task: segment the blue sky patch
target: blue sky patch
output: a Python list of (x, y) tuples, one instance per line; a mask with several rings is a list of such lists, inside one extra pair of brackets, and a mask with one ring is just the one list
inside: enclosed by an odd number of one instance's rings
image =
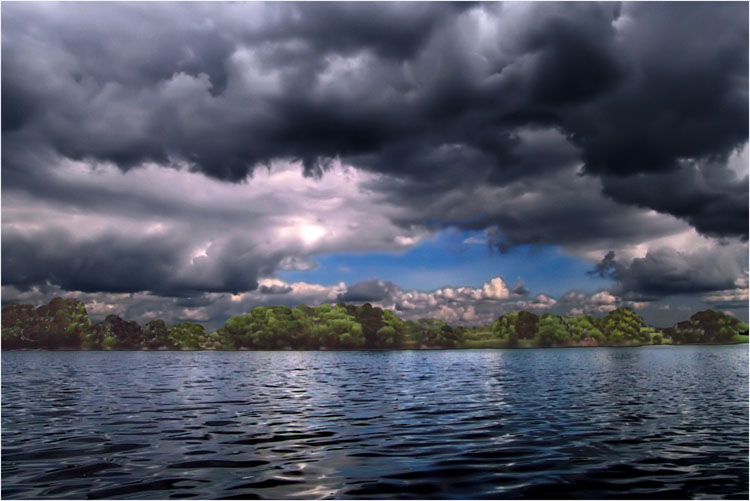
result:
[(303, 281), (331, 285), (343, 282), (350, 284), (360, 281), (374, 278), (391, 281), (405, 289), (431, 290), (444, 286), (470, 286), (477, 287), (493, 277), (500, 276), (511, 286), (520, 278), (532, 293), (543, 292), (558, 296), (571, 288), (591, 292), (611, 286), (614, 281), (586, 275), (593, 265), (583, 260), (564, 254), (557, 246), (545, 245), (528, 245), (516, 246), (503, 253), (489, 247), (484, 241), (484, 232), (445, 230), (409, 249), (401, 252), (365, 252), (335, 253), (311, 256), (319, 265), (316, 269), (305, 271), (279, 271), (277, 276), (286, 281)]

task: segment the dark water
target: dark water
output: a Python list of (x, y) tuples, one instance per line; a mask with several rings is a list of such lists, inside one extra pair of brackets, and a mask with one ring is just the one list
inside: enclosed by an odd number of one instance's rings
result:
[(411, 352), (121, 352), (2, 352), (2, 498), (470, 498), (626, 498), (748, 497), (748, 346), (677, 347)]

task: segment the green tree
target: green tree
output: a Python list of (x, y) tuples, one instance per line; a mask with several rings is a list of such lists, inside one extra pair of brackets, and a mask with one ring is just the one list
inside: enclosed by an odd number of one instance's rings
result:
[(381, 320), (384, 325), (377, 332), (377, 346), (392, 348), (402, 346), (406, 338), (406, 328), (404, 322), (390, 310), (382, 310)]
[(625, 307), (620, 307), (606, 314), (604, 321), (604, 332), (610, 342), (617, 344), (620, 343), (636, 341), (647, 342), (649, 337), (645, 338), (641, 336), (641, 328), (644, 324), (643, 319), (629, 308)]
[(113, 350), (117, 348), (118, 346), (118, 339), (112, 336), (105, 336), (101, 343), (101, 348), (105, 350)]
[(568, 343), (571, 339), (565, 326), (560, 317), (553, 315), (545, 314), (540, 318), (538, 330), (537, 343), (541, 346), (549, 346), (562, 345)]
[(97, 329), (88, 317), (85, 306), (82, 302), (72, 298), (64, 299), (56, 296), (49, 304), (35, 308), (30, 305), (10, 304), (5, 306), (2, 311), (2, 321), (3, 333), (2, 340), (4, 349), (30, 348), (53, 349), (77, 349), (81, 347), (86, 337), (95, 334)]
[(313, 335), (319, 339), (322, 346), (328, 348), (350, 349), (364, 346), (366, 340), (364, 336), (362, 327), (348, 312), (346, 308), (338, 305), (332, 308), (329, 306), (325, 305), (315, 309), (317, 314), (317, 320), (312, 327)]
[(693, 314), (688, 321), (681, 322), (676, 325), (672, 331), (672, 336), (675, 341), (681, 343), (721, 343), (731, 341), (735, 335), (747, 330), (747, 324), (729, 315), (709, 309)]
[(105, 339), (108, 337), (114, 338), (115, 342), (108, 342), (107, 347), (113, 349), (139, 349), (143, 341), (143, 333), (142, 329), (138, 323), (134, 321), (126, 321), (116, 315), (112, 314), (107, 316), (101, 325)]
[(359, 307), (352, 305), (337, 305), (346, 308), (348, 314), (354, 318), (354, 320), (360, 324), (365, 341), (364, 346), (372, 348), (380, 345), (381, 340), (378, 333), (385, 325), (383, 317), (384, 311), (378, 307), (374, 307), (369, 303), (365, 303)]
[(237, 348), (232, 337), (225, 328), (221, 328), (208, 335), (202, 346), (206, 349), (215, 350), (236, 350)]
[[(225, 323), (224, 328), (235, 346), (239, 348), (247, 348), (252, 347), (253, 336), (252, 335), (254, 326), (258, 321), (258, 315), (253, 316), (253, 312), (231, 317)], [(253, 311), (258, 310), (256, 307)]]
[(205, 328), (201, 325), (185, 321), (170, 328), (169, 335), (170, 342), (179, 349), (188, 350), (198, 350), (202, 348), (204, 343), (207, 339)]
[(158, 320), (152, 320), (147, 323), (143, 331), (143, 346), (148, 349), (174, 349), (175, 347), (169, 337), (169, 329), (163, 320), (156, 319)]
[(586, 331), (586, 337), (592, 339), (595, 343), (600, 344), (604, 344), (606, 341), (606, 337), (598, 328), (594, 327)]
[(379, 329), (376, 334), (378, 338), (377, 345), (380, 347), (393, 347), (397, 346), (401, 343), (397, 338), (396, 332), (394, 328), (390, 326), (384, 326)]
[(492, 330), (496, 337), (509, 340), (514, 345), (519, 339), (532, 339), (537, 336), (539, 319), (537, 315), (527, 311), (523, 310), (522, 311), (509, 313), (502, 315), (493, 323)]

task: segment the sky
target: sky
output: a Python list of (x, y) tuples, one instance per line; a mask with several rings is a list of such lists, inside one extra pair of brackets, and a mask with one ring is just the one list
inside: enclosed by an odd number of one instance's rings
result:
[(2, 302), (44, 303), (56, 296), (81, 298), (94, 320), (113, 313), (132, 320), (196, 321), (212, 328), (256, 306), (364, 302), (392, 309), (403, 318), (437, 317), (459, 326), (489, 323), (503, 313), (524, 309), (538, 313), (603, 315), (620, 305), (632, 308), (653, 325), (668, 326), (708, 307), (748, 319), (748, 3), (99, 3), (2, 3), (2, 8)]

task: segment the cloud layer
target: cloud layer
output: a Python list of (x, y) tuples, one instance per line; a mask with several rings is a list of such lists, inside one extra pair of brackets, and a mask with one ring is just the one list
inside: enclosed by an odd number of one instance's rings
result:
[(268, 302), (303, 300), (292, 284), (272, 282), (279, 270), (315, 268), (315, 256), (333, 252), (402, 251), (446, 227), (487, 231), (487, 244), (501, 250), (524, 244), (555, 246), (588, 262), (615, 284), (599, 296), (574, 292), (556, 299), (538, 290), (532, 299), (494, 281), (470, 290), (456, 283), (447, 293), (408, 291), (378, 278), (321, 292), (313, 300), (377, 301), (405, 312), (440, 314), (463, 322), (485, 317), (501, 302), (516, 301), (518, 307), (569, 307), (591, 312), (613, 304), (654, 302), (677, 295), (740, 308), (746, 290), (748, 215), (748, 5), (740, 3), (582, 3), (434, 4), (430, 3), (42, 4), (3, 4), (2, 80), (2, 277), (7, 299), (47, 288), (95, 294), (133, 294), (170, 303), (215, 296), (235, 298), (249, 292)]
[[(747, 5), (581, 4), (517, 4), (479, 5), (317, 5), (313, 4), (163, 5), (156, 8), (134, 5), (8, 5), (4, 10), (3, 131), (14, 150), (40, 144), (67, 158), (111, 161), (124, 170), (148, 161), (163, 164), (184, 163), (215, 178), (239, 181), (259, 165), (281, 158), (301, 159), (308, 172), (316, 173), (337, 156), (356, 166), (417, 179), (427, 173), (445, 183), (469, 164), (474, 175), (502, 185), (510, 178), (556, 168), (562, 160), (581, 159), (585, 173), (604, 177), (606, 194), (627, 205), (644, 206), (683, 218), (705, 234), (747, 236), (747, 183), (724, 175), (726, 159), (747, 142)], [(699, 203), (685, 204), (683, 197), (655, 197), (648, 188), (666, 175), (684, 187), (683, 195)], [(528, 134), (559, 131), (566, 144), (549, 143), (527, 154)]]

